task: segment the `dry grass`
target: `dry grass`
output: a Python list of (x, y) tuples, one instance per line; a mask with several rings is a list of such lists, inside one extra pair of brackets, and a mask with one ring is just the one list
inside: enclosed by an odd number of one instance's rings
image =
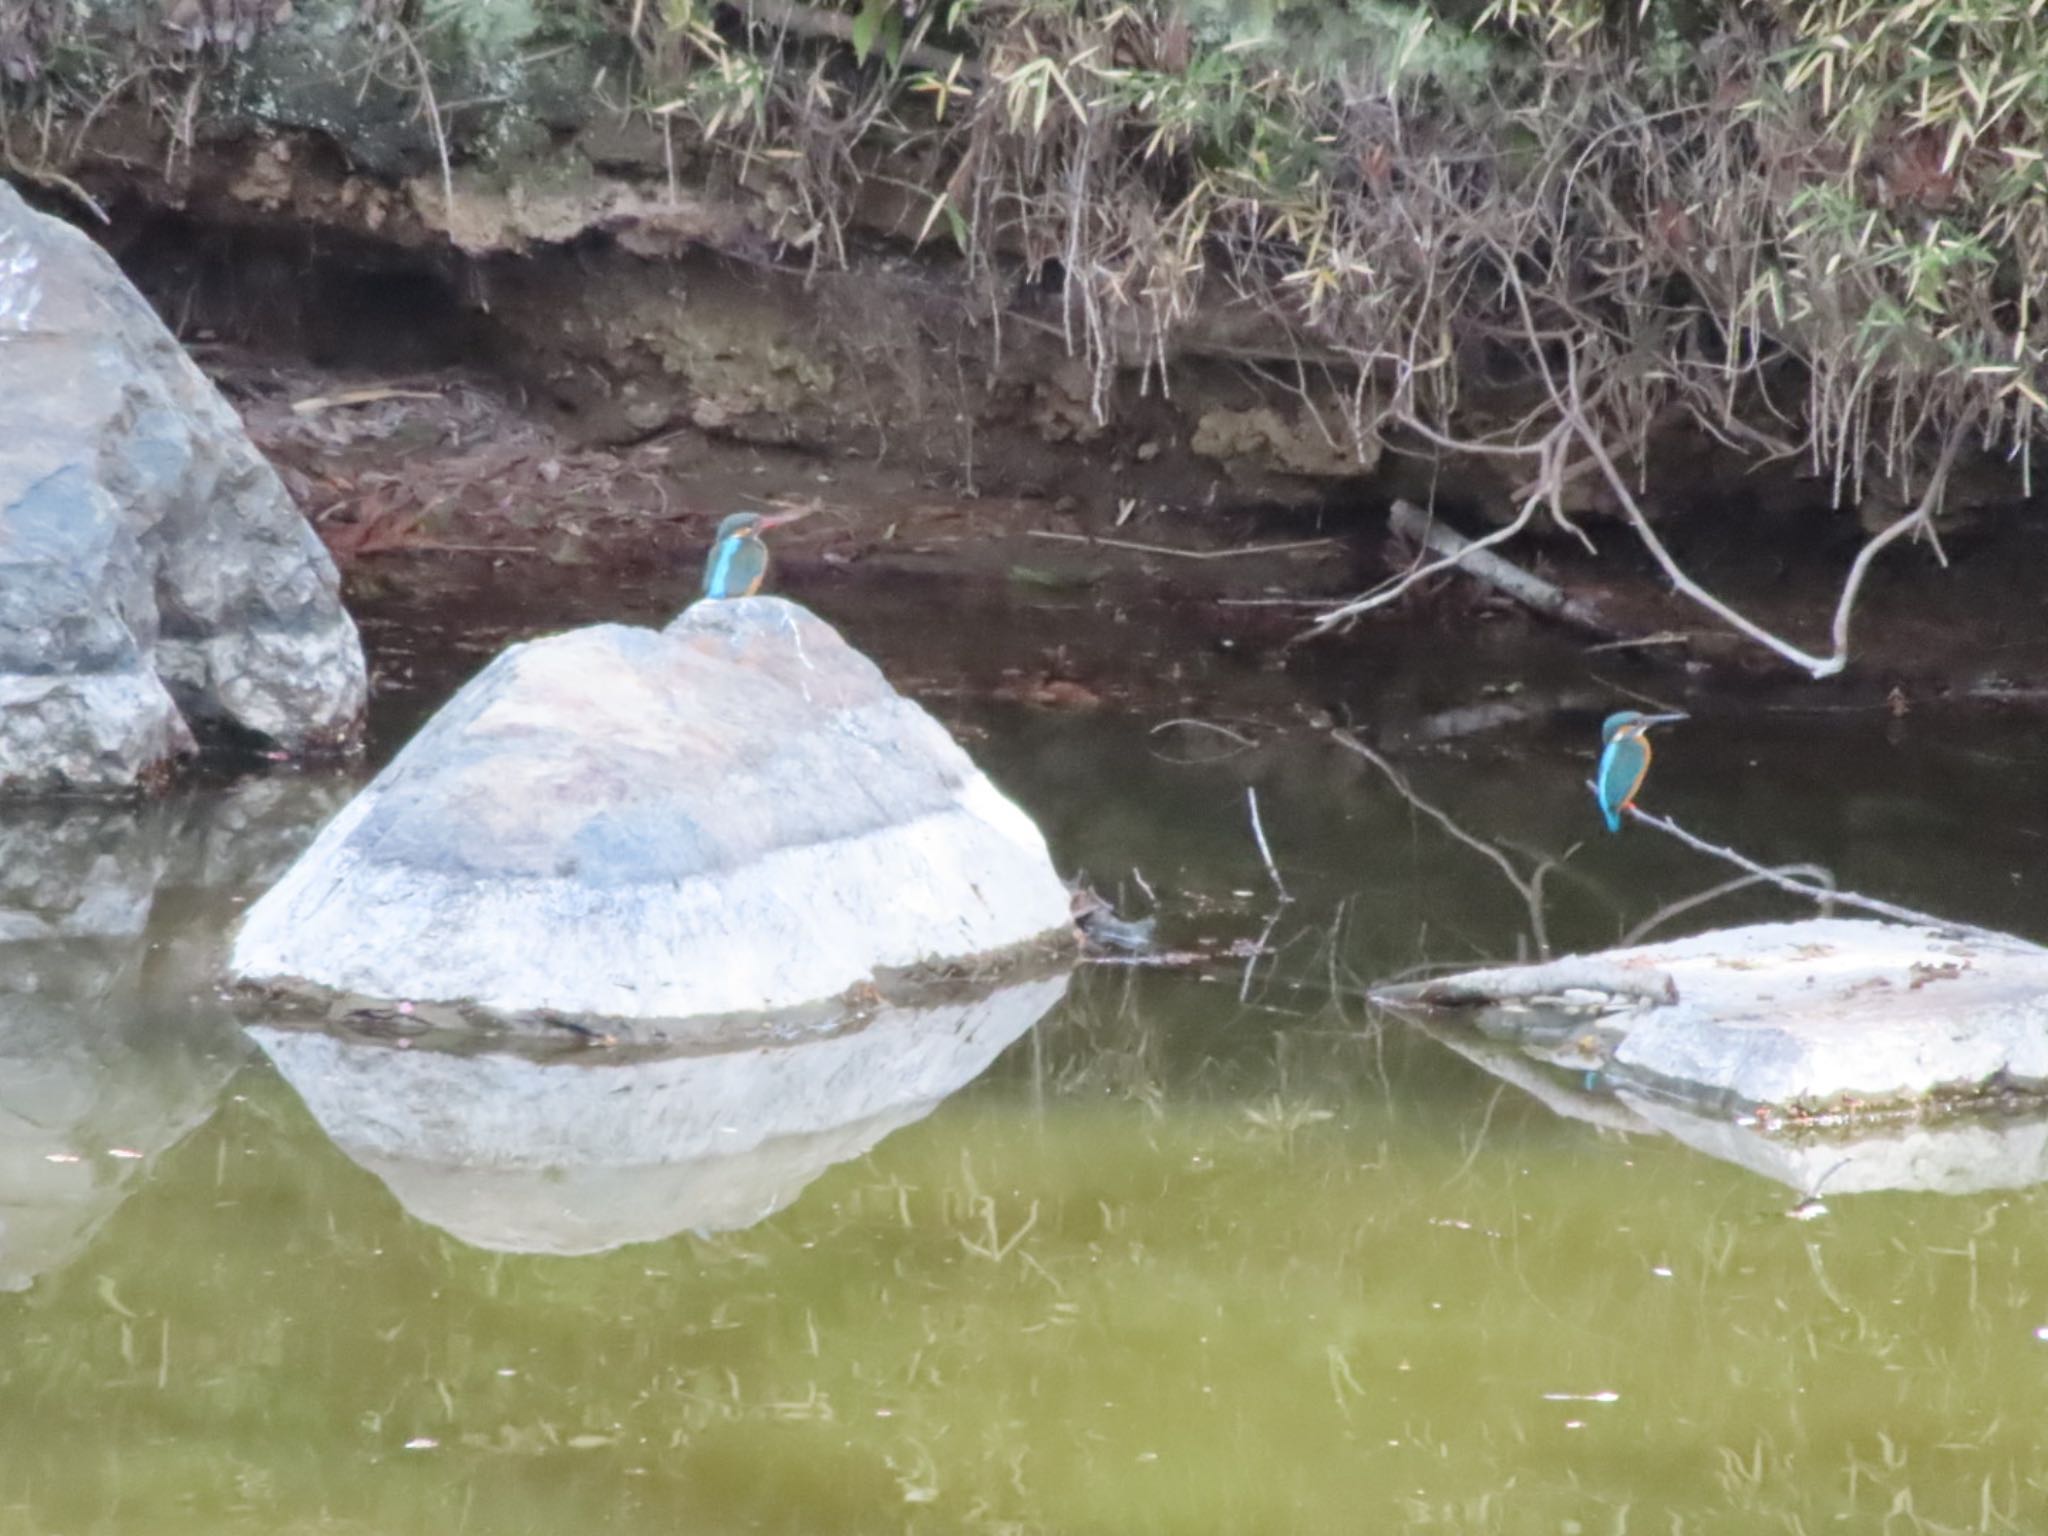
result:
[[(724, 8), (632, 9), (654, 110), (796, 192), (783, 234), (823, 263), (842, 260), (858, 208), (878, 182), (919, 199), (922, 238), (951, 238), (1001, 310), (1020, 276), (1056, 280), (1068, 340), (1095, 363), (1099, 409), (1119, 368), (1168, 369), (1179, 336), (1229, 299), (1270, 319), (1274, 351), (1340, 378), (1350, 409), (1333, 428), (1361, 445), (1402, 424), (1536, 453), (1566, 414), (1544, 386), (1571, 362), (1598, 386), (1573, 403), (1616, 457), (1639, 464), (1652, 431), (1685, 419), (1751, 457), (1803, 457), (1849, 497), (1874, 473), (1914, 496), (1949, 442), (1970, 436), (2028, 458), (2045, 385), (2033, 280), (2048, 246), (2039, 153), (2048, 28), (2019, 0), (1731, 6), (1683, 36), (1657, 5), (1615, 30), (1587, 0), (1497, 0), (1469, 33), (1402, 6), (1220, 6), (1001, 0), (832, 12), (756, 0), (742, 26)], [(1595, 462), (1561, 438), (1531, 475), (1560, 504)]]

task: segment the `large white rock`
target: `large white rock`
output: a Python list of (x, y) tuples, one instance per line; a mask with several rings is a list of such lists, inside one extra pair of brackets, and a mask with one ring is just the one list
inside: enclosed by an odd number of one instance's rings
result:
[(2015, 1088), (2048, 1094), (2048, 949), (2003, 934), (1846, 919), (1815, 919), (1729, 929), (1535, 966), (1490, 969), (1375, 990), (1375, 998), (1394, 1005), (1478, 1006), (1481, 1028), (1515, 1037), (1597, 1036), (1608, 1075), (1783, 1110), (1881, 1109)]
[(243, 980), (306, 984), (386, 998), (469, 1001), (506, 1014), (546, 1009), (633, 1019), (773, 1009), (833, 996), (885, 969), (985, 955), (1068, 927), (1068, 898), (1033, 822), (990, 784), (935, 720), (893, 690), (876, 667), (803, 607), (766, 597), (694, 605), (662, 632), (606, 624), (511, 648), (460, 691), (250, 911), (233, 949), (232, 970)]

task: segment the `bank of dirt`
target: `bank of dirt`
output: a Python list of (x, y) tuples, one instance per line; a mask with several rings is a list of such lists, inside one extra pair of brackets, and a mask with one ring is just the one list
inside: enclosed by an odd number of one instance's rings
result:
[[(1911, 712), (1969, 702), (2038, 703), (2047, 669), (2028, 524), (1984, 519), (1948, 548), (1949, 570), (1907, 547), (1870, 582), (1857, 668), (1826, 685), (1803, 682), (1667, 589), (1621, 528), (1594, 524), (1597, 557), (1553, 530), (1506, 547), (1527, 566), (1600, 604), (1641, 646), (1597, 645), (1456, 574), (1434, 577), (1338, 634), (1303, 638), (1325, 607), (1409, 570), (1423, 555), (1387, 529), (1384, 506), (1335, 498), (1322, 507), (1132, 498), (1105, 511), (1063, 494), (968, 494), (941, 474), (889, 456), (736, 442), (684, 424), (631, 443), (584, 443), (484, 370), (335, 368), (204, 340), (195, 347), (340, 561), (376, 658), (386, 719), (399, 722), (511, 640), (578, 621), (662, 621), (694, 596), (712, 527), (731, 509), (804, 512), (772, 535), (774, 587), (848, 624), (912, 692), (963, 729), (980, 701), (1054, 712), (1114, 708), (1162, 723), (1161, 750), (1235, 750), (1236, 742), (1348, 725), (1387, 743), (1473, 748), (1512, 742), (1516, 727), (1646, 698), (1706, 711), (1756, 708)], [(1759, 617), (1796, 635), (1820, 629), (1856, 533), (1793, 550), (1754, 512), (1676, 531), (1685, 555)]]

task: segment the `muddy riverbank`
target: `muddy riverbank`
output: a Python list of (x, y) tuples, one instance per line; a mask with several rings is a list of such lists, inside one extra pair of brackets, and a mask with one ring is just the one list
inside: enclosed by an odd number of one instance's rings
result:
[[(806, 603), (875, 615), (914, 691), (927, 700), (977, 695), (1059, 710), (1115, 705), (1154, 715), (1240, 709), (1228, 677), (1271, 674), (1292, 680), (1295, 725), (1361, 725), (1391, 741), (1445, 742), (1537, 722), (1556, 711), (1596, 713), (1611, 698), (1681, 699), (1693, 708), (1829, 713), (1990, 706), (2035, 708), (2048, 701), (2048, 636), (2034, 572), (2048, 554), (2048, 534), (2020, 513), (1975, 519), (1934, 552), (1909, 545), (1875, 568), (1860, 599), (1855, 663), (1843, 677), (1810, 683), (1673, 590), (1624, 528), (1591, 524), (1595, 554), (1557, 530), (1533, 533), (1504, 552), (1603, 611), (1635, 644), (1600, 643), (1553, 624), (1490, 587), (1453, 573), (1433, 577), (1333, 635), (1307, 633), (1328, 607), (1408, 573), (1427, 556), (1387, 526), (1383, 504), (1334, 497), (1318, 507), (1126, 497), (1108, 510), (1038, 487), (970, 495), (946, 476), (895, 457), (734, 442), (685, 425), (619, 446), (579, 442), (484, 369), (321, 368), (300, 357), (203, 340), (195, 348), (344, 566), (351, 603), (371, 632), (429, 614), (459, 652), (484, 657), (520, 631), (521, 610), (663, 618), (693, 596), (711, 527), (729, 509), (804, 510), (806, 517), (774, 534), (774, 587)], [(1682, 522), (1667, 537), (1702, 579), (1767, 626), (1818, 643), (1861, 534), (1847, 517), (1823, 537), (1789, 537), (1778, 516), (1755, 509)], [(1030, 615), (1028, 649), (991, 656), (972, 617), (993, 607)], [(1411, 678), (1404, 658), (1447, 650), (1465, 655), (1463, 695)], [(408, 662), (391, 662), (379, 686), (404, 691)]]

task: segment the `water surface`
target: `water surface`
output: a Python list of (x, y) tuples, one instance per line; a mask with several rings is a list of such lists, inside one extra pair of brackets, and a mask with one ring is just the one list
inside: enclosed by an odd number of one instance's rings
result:
[[(1087, 967), (1018, 1014), (947, 1027), (961, 1048), (930, 1081), (896, 1092), (880, 1051), (794, 1068), (785, 1124), (729, 1156), (702, 1064), (645, 1072), (565, 1047), (475, 1066), (516, 1092), (578, 1074), (555, 1119), (459, 1120), (461, 1061), (422, 1074), (392, 1038), (245, 1030), (217, 996), (212, 969), (225, 926), (348, 792), (347, 781), (293, 775), (193, 790), (158, 808), (11, 810), (0, 834), (0, 1531), (1536, 1532), (2037, 1531), (2048, 1512), (2048, 1211), (2018, 1142), (1986, 1154), (2018, 1187), (1829, 1195), (1819, 1220), (1792, 1219), (1804, 1191), (1656, 1134), (1626, 1106), (1559, 1077), (1520, 1087), (1468, 1051), (1366, 1010), (1359, 984), (1406, 970), (1608, 943), (1725, 873), (1638, 829), (1610, 839), (1584, 800), (1593, 720), (1569, 711), (1449, 749), (1391, 754), (1413, 789), (1528, 876), (1546, 859), (1540, 906), (1318, 728), (1326, 716), (1373, 729), (1514, 685), (1587, 684), (1576, 657), (1372, 641), (1346, 665), (1284, 676), (1173, 630), (1108, 630), (1083, 607), (1016, 600), (949, 614), (805, 593), (928, 699), (1047, 830), (1058, 860), (1211, 961), (1186, 970)], [(1698, 698), (1699, 719), (1667, 737), (1646, 802), (1763, 860), (1825, 864), (1843, 884), (2037, 938), (2048, 937), (2039, 795), (2048, 731), (2002, 716), (1784, 715)], [(504, 637), (596, 616), (603, 595), (437, 631), (401, 607), (371, 613), (386, 684), (380, 751)], [(1064, 715), (988, 701), (1004, 668), (1137, 645), (1173, 691)], [(1752, 890), (1672, 918), (1662, 932), (1796, 909)], [(609, 1150), (695, 1117), (664, 1162), (607, 1173)], [(1251, 787), (1291, 902), (1279, 902), (1248, 825)], [(637, 1121), (612, 1091), (670, 1096)], [(561, 1148), (547, 1169), (518, 1166), (530, 1145)], [(1230, 722), (1241, 743), (1170, 717)]]

